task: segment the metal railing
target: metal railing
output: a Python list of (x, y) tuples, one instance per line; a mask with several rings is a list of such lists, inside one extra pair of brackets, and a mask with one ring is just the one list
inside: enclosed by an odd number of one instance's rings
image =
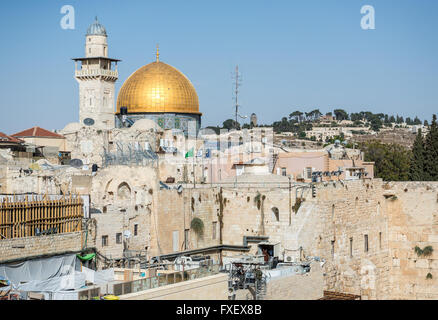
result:
[(134, 144), (127, 143), (127, 144), (116, 143), (117, 149), (115, 152), (110, 152), (104, 148), (103, 159), (103, 166), (106, 167), (113, 165), (130, 165), (147, 166), (154, 165), (158, 157), (156, 153), (150, 150), (141, 147)]
[(215, 265), (203, 266), (198, 268), (185, 271), (181, 271), (169, 273), (162, 273), (156, 276), (135, 280), (117, 284), (113, 284), (113, 294), (118, 296), (133, 293), (139, 292), (164, 286), (181, 282), (186, 281), (202, 278), (218, 274), (220, 270), (220, 265), (214, 264)]
[(84, 69), (82, 70), (76, 70), (75, 72), (75, 76), (79, 77), (86, 76), (101, 76), (118, 77), (118, 71), (113, 70), (99, 69)]

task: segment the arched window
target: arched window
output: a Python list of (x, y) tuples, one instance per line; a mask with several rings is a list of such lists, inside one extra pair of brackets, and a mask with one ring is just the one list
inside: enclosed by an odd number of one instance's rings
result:
[(117, 195), (120, 200), (126, 200), (130, 199), (131, 194), (131, 190), (129, 186), (126, 182), (124, 182), (120, 184), (118, 188)]
[(273, 207), (272, 209), (273, 215), (273, 220), (278, 222), (279, 220), (279, 209), (277, 207)]

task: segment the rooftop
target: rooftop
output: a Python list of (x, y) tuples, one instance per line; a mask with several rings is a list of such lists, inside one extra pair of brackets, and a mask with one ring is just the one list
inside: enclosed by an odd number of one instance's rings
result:
[(0, 132), (0, 143), (22, 143), (23, 141), (19, 139), (5, 134), (6, 133)]
[(13, 134), (12, 137), (21, 138), (37, 137), (52, 138), (64, 139), (64, 136), (58, 134), (36, 126), (35, 127)]

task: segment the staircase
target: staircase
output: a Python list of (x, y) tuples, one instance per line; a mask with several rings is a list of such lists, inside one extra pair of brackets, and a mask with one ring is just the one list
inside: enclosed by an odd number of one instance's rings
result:
[(329, 157), (326, 155), (324, 158), (324, 171), (330, 171), (329, 161)]
[(265, 297), (267, 293), (267, 279), (266, 275), (263, 274), (263, 275), (261, 279), (262, 280), (256, 281), (256, 288), (257, 296), (256, 294), (257, 300), (264, 300)]
[(270, 158), (269, 161), (268, 165), (269, 169), (269, 172), (274, 173), (273, 171), (274, 169), (279, 156), (277, 155), (279, 154), (276, 154), (272, 153)]

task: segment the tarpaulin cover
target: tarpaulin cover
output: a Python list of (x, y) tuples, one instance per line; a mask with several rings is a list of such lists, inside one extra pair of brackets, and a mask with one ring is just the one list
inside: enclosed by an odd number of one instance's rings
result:
[(77, 267), (76, 262), (76, 254), (71, 254), (67, 255), (64, 255), (47, 258), (40, 258), (16, 263), (0, 264), (0, 277), (9, 280), (13, 288), (16, 289), (20, 283), (36, 281), (42, 281), (67, 275), (73, 274)]
[(92, 283), (96, 285), (100, 285), (105, 284), (109, 282), (114, 281), (114, 269), (108, 269), (97, 271), (84, 267), (82, 267), (82, 272), (85, 276), (87, 281)]
[(36, 280), (21, 284), (17, 286), (17, 290), (21, 291), (44, 292), (54, 292), (70, 290), (76, 290), (81, 288), (85, 286), (85, 274), (77, 271), (71, 274), (45, 280)]
[(83, 261), (87, 261), (92, 259), (97, 255), (94, 253), (90, 253), (92, 254), (88, 254), (84, 256), (82, 256), (78, 254), (77, 257)]
[(0, 279), (8, 279), (12, 285), (0, 288), (0, 292), (12, 289), (24, 292), (38, 292), (43, 294), (46, 300), (52, 299), (57, 300), (78, 300), (78, 290), (86, 288), (86, 281), (90, 282), (96, 285), (102, 285), (114, 280), (114, 269), (109, 269), (97, 271), (81, 266), (75, 254), (36, 259), (18, 263), (13, 263), (0, 265)]

